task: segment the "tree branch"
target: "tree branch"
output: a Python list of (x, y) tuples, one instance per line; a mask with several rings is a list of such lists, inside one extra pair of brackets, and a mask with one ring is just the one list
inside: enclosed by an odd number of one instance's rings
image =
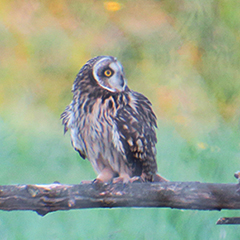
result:
[(238, 217), (234, 217), (230, 218), (222, 217), (224, 218), (220, 218), (217, 222), (216, 224), (218, 225), (229, 224), (240, 224), (240, 218)]
[(61, 184), (37, 185), (8, 185), (0, 186), (0, 210), (4, 210), (8, 211), (15, 210), (32, 210), (43, 216), (48, 213), (59, 210), (65, 210), (85, 208), (93, 208), (132, 207), (166, 207), (182, 209), (214, 210), (229, 209), (240, 209), (240, 184), (221, 184), (190, 182), (165, 182), (163, 183), (151, 183), (115, 184), (90, 184), (68, 185)]

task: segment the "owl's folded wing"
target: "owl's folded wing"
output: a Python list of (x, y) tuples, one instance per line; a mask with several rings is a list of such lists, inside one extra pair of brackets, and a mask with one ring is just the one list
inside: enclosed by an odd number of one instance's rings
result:
[(134, 175), (140, 175), (144, 173), (148, 176), (155, 174), (157, 170), (156, 159), (156, 150), (155, 145), (157, 141), (155, 130), (156, 124), (156, 117), (152, 110), (150, 101), (146, 97), (139, 93), (130, 90), (129, 97), (130, 100), (128, 104), (118, 110), (116, 120), (117, 125), (121, 141), (122, 141), (128, 161), (133, 170)]

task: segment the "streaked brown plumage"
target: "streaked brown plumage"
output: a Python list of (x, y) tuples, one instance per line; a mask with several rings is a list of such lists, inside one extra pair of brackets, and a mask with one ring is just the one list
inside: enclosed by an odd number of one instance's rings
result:
[(98, 56), (88, 61), (82, 68), (75, 79), (72, 90), (73, 94), (73, 100), (66, 108), (61, 116), (65, 132), (70, 128), (72, 145), (79, 153), (84, 158), (88, 158), (98, 175), (96, 180), (106, 182), (113, 180), (127, 182), (140, 176), (143, 181), (165, 180), (157, 175), (156, 152), (155, 145), (157, 141), (155, 130), (156, 124), (156, 116), (152, 110), (150, 101), (143, 95), (129, 89), (126, 83), (123, 68), (116, 58), (109, 56)]

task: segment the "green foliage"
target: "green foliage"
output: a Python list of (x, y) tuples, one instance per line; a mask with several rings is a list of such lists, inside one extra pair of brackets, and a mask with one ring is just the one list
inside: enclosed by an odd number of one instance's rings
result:
[[(114, 6), (107, 2), (99, 1), (8, 1), (2, 0), (0, 11), (0, 155), (1, 165), (0, 184), (50, 183), (57, 181), (64, 183), (78, 183), (82, 180), (94, 179), (95, 175), (89, 162), (81, 159), (71, 146), (68, 133), (64, 136), (59, 116), (71, 99), (71, 86), (78, 71), (87, 60), (97, 55), (112, 55), (118, 57), (125, 68), (129, 86), (149, 97), (158, 116), (158, 158), (159, 173), (172, 181), (194, 181), (226, 183), (235, 181), (232, 174), (239, 169), (240, 138), (239, 131), (240, 76), (239, 9), (234, 0), (206, 1), (193, 0), (165, 1), (142, 0), (137, 2), (132, 0), (115, 2)], [(51, 213), (43, 218), (32, 212), (0, 212), (0, 231), (1, 239), (155, 239), (239, 239), (238, 226), (214, 226), (217, 219), (223, 216), (239, 216), (239, 211), (206, 212), (163, 209), (91, 209)]]
[[(211, 212), (163, 209), (90, 209), (88, 210), (78, 210), (52, 213), (42, 218), (35, 213), (29, 212), (1, 212), (0, 221), (0, 231), (4, 239), (64, 239), (68, 238), (75, 239), (153, 239), (163, 238), (182, 239), (201, 239), (205, 238), (212, 239), (236, 239), (240, 237), (236, 227), (215, 226), (217, 218), (224, 216), (238, 216), (238, 211)], [(0, 140), (1, 163), (2, 169), (0, 180), (1, 184), (50, 183), (56, 181), (64, 183), (78, 183), (82, 180), (93, 179), (95, 175), (88, 161), (80, 159), (77, 153), (72, 150), (68, 136), (63, 137), (61, 125), (57, 123), (56, 117), (40, 108), (40, 112), (45, 112), (48, 121), (43, 121), (36, 111), (31, 121), (25, 122), (24, 116), (18, 118), (18, 125), (11, 125), (4, 121), (0, 122), (1, 135)], [(239, 145), (235, 144), (239, 141), (238, 135), (229, 129), (219, 130), (204, 139), (205, 144), (196, 145), (188, 142), (177, 133), (173, 127), (160, 122), (159, 125), (164, 126), (159, 130), (158, 157), (159, 172), (168, 178), (177, 181), (233, 182), (233, 172), (238, 168), (239, 156)]]

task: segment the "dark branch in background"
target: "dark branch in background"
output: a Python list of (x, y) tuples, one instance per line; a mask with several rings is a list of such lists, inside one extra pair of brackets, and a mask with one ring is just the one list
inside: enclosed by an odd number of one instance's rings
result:
[(61, 184), (39, 185), (10, 185), (0, 186), (0, 209), (8, 211), (15, 210), (32, 210), (43, 216), (50, 212), (61, 210), (65, 210), (87, 208), (102, 208), (125, 207), (165, 207), (183, 209), (212, 210), (231, 209), (240, 209), (240, 184), (221, 184), (190, 182), (164, 182), (162, 183), (145, 183), (119, 184), (90, 184), (68, 185)]
[(218, 225), (227, 224), (240, 224), (240, 217), (234, 217), (230, 218), (220, 218), (217, 222), (216, 224)]

